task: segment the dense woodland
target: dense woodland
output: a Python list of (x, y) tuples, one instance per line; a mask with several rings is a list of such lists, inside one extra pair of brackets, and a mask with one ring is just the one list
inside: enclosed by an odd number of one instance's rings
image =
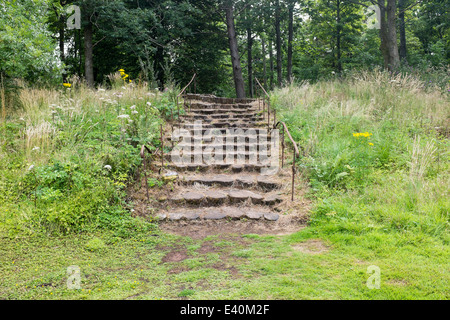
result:
[[(322, 78), (340, 76), (351, 70), (385, 68), (391, 71), (422, 70), (432, 67), (448, 66), (450, 59), (450, 9), (448, 0), (306, 0), (302, 1), (288, 0), (95, 0), (3, 0), (0, 6), (0, 72), (6, 85), (14, 78), (22, 78), (33, 84), (70, 82), (73, 76), (82, 77), (91, 86), (108, 83), (108, 76), (123, 68), (131, 81), (146, 81), (150, 87), (162, 90), (169, 86), (184, 86), (195, 72), (198, 76), (196, 83), (196, 91), (220, 95), (250, 97), (255, 95), (255, 78), (259, 79), (268, 90), (287, 82), (304, 80), (315, 81)], [(80, 28), (69, 28), (76, 11), (68, 9), (72, 5), (79, 6), (81, 14)], [(375, 6), (379, 8), (380, 21), (376, 20)]]

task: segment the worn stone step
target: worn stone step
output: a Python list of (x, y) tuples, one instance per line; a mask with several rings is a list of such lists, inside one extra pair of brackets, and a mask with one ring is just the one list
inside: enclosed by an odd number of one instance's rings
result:
[(247, 126), (231, 127), (225, 128), (213, 127), (209, 127), (202, 124), (201, 128), (181, 128), (186, 131), (193, 136), (196, 134), (201, 134), (206, 137), (212, 137), (215, 135), (229, 135), (234, 136), (253, 135), (251, 136), (258, 135), (262, 135), (271, 136), (267, 133), (268, 131), (265, 123), (265, 127), (257, 127)]
[(277, 193), (264, 194), (242, 189), (227, 190), (219, 189), (209, 189), (207, 190), (198, 190), (184, 191), (174, 195), (172, 198), (168, 199), (171, 203), (180, 206), (208, 206), (231, 205), (237, 205), (245, 203), (250, 204), (268, 206), (274, 205), (280, 203), (282, 200), (281, 196)]
[(197, 152), (178, 150), (173, 150), (170, 152), (165, 154), (164, 158), (168, 161), (180, 162), (181, 161), (185, 164), (197, 162), (200, 163), (200, 161), (207, 164), (210, 163), (222, 162), (227, 163), (227, 159), (233, 160), (233, 163), (238, 164), (253, 163), (257, 163), (261, 161), (270, 161), (271, 157), (271, 150), (264, 153), (256, 151), (236, 151), (214, 150), (209, 150)]
[[(266, 123), (257, 121), (247, 121), (240, 119), (241, 120), (229, 121), (220, 121), (202, 122), (202, 128), (204, 129), (219, 128), (217, 129), (228, 128), (238, 128), (260, 126), (266, 125)], [(194, 129), (198, 126), (198, 125), (192, 122), (183, 122), (182, 127), (189, 130)]]
[[(261, 133), (257, 135), (250, 134), (246, 135), (244, 130), (244, 134), (231, 134), (227, 135), (219, 132), (219, 133), (212, 135), (211, 130), (201, 135), (192, 135), (187, 138), (188, 144), (191, 140), (193, 144), (194, 142), (213, 143), (215, 142), (220, 143), (226, 142), (226, 139), (234, 139), (234, 141), (238, 141), (244, 143), (257, 143), (258, 141), (265, 142), (270, 142), (272, 138), (270, 134), (265, 134)], [(184, 140), (180, 138), (179, 140), (180, 144)]]
[(267, 209), (263, 209), (248, 207), (239, 207), (241, 208), (224, 206), (222, 207), (211, 207), (191, 209), (179, 209), (167, 211), (163, 211), (156, 214), (156, 217), (161, 220), (168, 221), (191, 220), (218, 220), (222, 219), (233, 220), (254, 220), (275, 222), (279, 219), (279, 215)]
[(239, 114), (231, 112), (227, 112), (229, 113), (219, 114), (212, 114), (208, 115), (200, 114), (195, 114), (195, 116), (204, 117), (208, 117), (220, 119), (225, 119), (223, 118), (230, 119), (234, 119), (232, 118), (240, 119), (245, 118), (243, 119), (261, 118), (262, 116), (261, 114), (255, 113), (241, 113)]
[(256, 101), (257, 101), (257, 99), (251, 98), (233, 98), (217, 97), (212, 95), (192, 94), (185, 94), (181, 97), (186, 101), (191, 101), (189, 102), (197, 101), (195, 102), (200, 101), (205, 103), (228, 104), (250, 104)]
[(245, 108), (239, 109), (235, 108), (225, 109), (222, 108), (218, 109), (206, 109), (188, 108), (188, 106), (185, 110), (186, 113), (205, 114), (222, 114), (226, 113), (239, 114), (243, 114), (252, 113), (257, 114), (261, 113), (262, 115), (263, 110), (258, 108), (252, 107)]
[(187, 164), (177, 164), (169, 163), (168, 166), (169, 169), (174, 170), (178, 172), (185, 172), (189, 171), (193, 172), (195, 171), (202, 172), (206, 172), (214, 170), (227, 170), (235, 173), (244, 172), (261, 172), (262, 169), (269, 167), (265, 164), (206, 164), (202, 164), (204, 163), (199, 164), (195, 163)]
[(184, 106), (185, 109), (237, 109), (246, 109), (253, 108), (256, 107), (250, 104), (227, 104), (213, 103), (193, 102), (187, 102)]
[(275, 176), (253, 175), (232, 174), (205, 175), (199, 175), (185, 176), (180, 176), (180, 182), (185, 185), (193, 185), (197, 184), (207, 186), (229, 187), (240, 188), (247, 188), (258, 189), (262, 190), (269, 191), (281, 188), (283, 186), (277, 181)]
[(220, 120), (225, 121), (262, 121), (264, 120), (263, 116), (259, 115), (251, 114), (199, 114), (188, 114), (182, 116), (184, 122), (191, 121), (195, 121), (200, 120), (206, 122), (216, 121)]
[(223, 150), (225, 151), (229, 149), (236, 151), (256, 151), (260, 150), (262, 151), (266, 150), (270, 152), (272, 145), (271, 143), (267, 141), (259, 143), (257, 141), (253, 142), (238, 142), (234, 141), (220, 143), (214, 142), (210, 143), (206, 142), (200, 144), (188, 143), (183, 142), (176, 145), (176, 148), (180, 150), (187, 150), (193, 151), (197, 149), (204, 151), (207, 149)]

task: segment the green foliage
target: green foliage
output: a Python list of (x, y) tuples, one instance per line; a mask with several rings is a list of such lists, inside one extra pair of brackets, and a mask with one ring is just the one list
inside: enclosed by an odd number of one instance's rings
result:
[(98, 251), (103, 249), (107, 247), (106, 246), (105, 242), (97, 237), (92, 238), (94, 239), (89, 240), (86, 244), (86, 249), (90, 251)]
[[(98, 105), (98, 93), (87, 91), (74, 92), (69, 99), (64, 93), (56, 93), (61, 100), (60, 107), (38, 106), (40, 111), (33, 109), (33, 113), (22, 115), (27, 118), (21, 121), (18, 114), (0, 126), (1, 135), (0, 146), (0, 205), (0, 232), (13, 236), (20, 234), (67, 234), (91, 231), (95, 229), (111, 229), (117, 236), (128, 237), (154, 229), (155, 224), (131, 216), (129, 205), (124, 200), (127, 196), (127, 186), (132, 183), (137, 169), (142, 163), (139, 153), (142, 144), (158, 146), (160, 122), (164, 112), (173, 106), (166, 95), (155, 96), (153, 92), (142, 92), (130, 89), (133, 99), (115, 103), (109, 102)], [(37, 141), (26, 147), (27, 133), (34, 128), (38, 128), (44, 119), (50, 123), (55, 132), (47, 138), (51, 141), (43, 153)], [(137, 95), (150, 96), (152, 102), (139, 99)], [(50, 91), (47, 95), (56, 94)], [(33, 118), (36, 123), (30, 123)], [(105, 95), (112, 94), (105, 91)]]
[(53, 53), (56, 46), (46, 23), (45, 15), (49, 7), (49, 0), (28, 0), (18, 1), (6, 0), (0, 7), (0, 55), (2, 58), (0, 61), (0, 73), (4, 74), (7, 78), (24, 78), (28, 80), (45, 82), (49, 81), (56, 82), (61, 72)]
[[(438, 131), (448, 116), (448, 96), (436, 85), (428, 87), (426, 82), (409, 75), (388, 76), (384, 79), (383, 73), (355, 73), (356, 83), (349, 77), (342, 81), (329, 81), (301, 87), (291, 86), (275, 91), (272, 103), (276, 106), (282, 120), (287, 123), (293, 136), (303, 152), (297, 164), (309, 181), (311, 197), (316, 201), (310, 221), (311, 226), (328, 235), (337, 234), (364, 235), (374, 232), (387, 233), (391, 232), (432, 237), (438, 241), (448, 244), (449, 227), (448, 174), (449, 163), (448, 152), (448, 139)], [(427, 110), (423, 106), (423, 101), (432, 101), (433, 108)], [(442, 81), (446, 83), (450, 80), (447, 75)], [(423, 175), (418, 173), (422, 165)], [(437, 75), (428, 73), (429, 78)], [(423, 159), (431, 159), (428, 163)]]

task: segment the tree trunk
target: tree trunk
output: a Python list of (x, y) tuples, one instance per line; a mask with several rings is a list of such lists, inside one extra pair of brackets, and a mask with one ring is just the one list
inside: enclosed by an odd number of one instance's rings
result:
[(337, 36), (336, 40), (337, 60), (337, 72), (339, 75), (342, 71), (341, 52), (341, 35), (342, 31), (341, 20), (341, 9), (340, 4), (341, 6), (341, 0), (336, 0), (337, 9), (336, 13), (337, 15), (336, 19), (337, 25), (337, 30), (336, 28), (337, 33), (336, 36)]
[(250, 98), (253, 98), (253, 68), (252, 61), (253, 63), (252, 52), (253, 43), (251, 27), (249, 23), (249, 21), (247, 21), (247, 49), (248, 53), (247, 58), (248, 56), (248, 64), (247, 62), (248, 70), (248, 80), (249, 94)]
[(292, 69), (293, 61), (292, 63), (293, 55), (293, 50), (292, 46), (293, 38), (293, 13), (294, 9), (295, 1), (291, 0), (290, 4), (289, 5), (289, 22), (288, 31), (289, 33), (288, 38), (287, 69), (287, 79), (290, 84), (293, 80), (292, 75)]
[(237, 40), (235, 31), (235, 27), (233, 13), (233, 9), (231, 1), (227, 1), (225, 4), (226, 18), (227, 29), (229, 41), (231, 60), (232, 60), (233, 74), (237, 98), (245, 98), (245, 88), (239, 56)]
[(380, 26), (380, 36), (381, 42), (380, 49), (383, 55), (384, 61), (384, 67), (393, 72), (398, 67), (400, 63), (398, 47), (397, 41), (396, 26), (396, 0), (387, 0), (387, 4), (384, 0), (378, 0), (380, 5), (379, 4), (381, 17)]
[(92, 23), (89, 21), (87, 25), (85, 26), (84, 31), (84, 38), (85, 60), (85, 76), (87, 83), (90, 88), (94, 87), (94, 83), (93, 62), (93, 36)]
[(405, 15), (404, 11), (405, 5), (405, 0), (399, 0), (399, 11), (400, 9), (399, 16), (399, 25), (400, 41), (399, 54), (400, 60), (405, 61), (406, 63), (407, 51), (406, 42), (405, 21)]
[(164, 50), (162, 47), (158, 46), (156, 51), (155, 58), (155, 65), (156, 79), (160, 90), (164, 90), (165, 80), (164, 81), (165, 77), (163, 66), (164, 66)]
[(78, 66), (78, 75), (81, 79), (82, 73), (82, 64), (83, 66), (82, 59), (82, 46), (83, 46), (82, 42), (81, 33), (81, 29), (79, 29), (78, 31), (77, 29), (78, 41), (78, 57), (79, 61)]
[[(60, 15), (59, 20), (59, 43), (60, 55), (60, 59), (63, 64), (65, 64), (65, 51), (64, 47), (65, 33), (64, 25), (65, 21), (64, 17), (61, 13)], [(67, 73), (63, 73), (62, 78), (63, 76), (63, 82), (66, 82)]]
[(273, 47), (272, 40), (269, 40), (269, 53), (270, 71), (270, 75), (269, 79), (270, 89), (272, 89), (274, 85), (274, 70)]
[(266, 51), (264, 38), (265, 37), (261, 36), (262, 53), (263, 65), (263, 85), (266, 89), (267, 83), (267, 77), (266, 60)]
[(275, 15), (275, 19), (276, 39), (277, 63), (277, 83), (280, 88), (282, 84), (282, 68), (281, 47), (281, 40), (280, 19), (280, 12), (281, 10), (279, 0), (276, 1)]

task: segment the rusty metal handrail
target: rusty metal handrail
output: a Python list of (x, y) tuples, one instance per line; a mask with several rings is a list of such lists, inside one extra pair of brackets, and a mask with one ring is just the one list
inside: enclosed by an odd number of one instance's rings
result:
[(284, 129), (287, 133), (288, 137), (292, 143), (294, 148), (295, 153), (298, 157), (300, 154), (300, 153), (298, 149), (297, 145), (293, 139), (289, 131), (287, 126), (284, 122), (280, 121), (274, 125), (274, 129), (275, 128), (280, 124), (282, 124)]
[[(274, 122), (273, 129), (275, 129), (281, 124), (283, 129), (282, 132), (282, 155), (281, 166), (283, 169), (284, 163), (284, 152), (285, 144), (284, 137), (286, 132), (293, 146), (294, 150), (293, 154), (292, 173), (292, 182), (291, 201), (295, 200), (294, 199), (295, 181), (295, 176), (296, 172), (295, 165), (296, 157), (299, 157), (300, 155), (297, 145), (293, 139), (286, 124), (281, 121), (276, 122), (276, 111), (274, 108), (273, 112), (274, 116)], [(263, 113), (264, 115), (265, 104), (266, 98), (268, 102), (267, 104), (268, 110), (267, 109), (268, 117), (268, 129), (270, 129), (270, 96), (261, 84), (257, 78), (255, 78), (257, 83), (265, 94), (263, 105)]]
[(196, 75), (195, 73), (189, 83), (185, 86), (177, 96), (178, 97), (180, 97), (189, 86), (194, 80), (196, 76)]
[[(178, 124), (180, 128), (181, 126), (179, 102), (179, 98), (191, 84), (196, 78), (197, 74), (195, 72), (192, 78), (188, 84), (183, 88), (177, 96), (176, 99), (177, 110), (178, 118)], [(172, 113), (172, 133), (173, 131), (173, 111)]]
[(286, 132), (290, 140), (293, 145), (294, 150), (293, 154), (292, 171), (292, 182), (291, 201), (295, 200), (294, 199), (294, 191), (295, 177), (296, 171), (295, 166), (296, 156), (299, 157), (300, 155), (297, 145), (293, 139), (289, 131), (287, 126), (284, 122), (280, 121), (274, 125), (274, 129), (279, 125), (281, 124), (283, 126), (282, 137), (282, 167), (284, 166), (284, 142), (285, 144), (284, 138), (285, 132)]
[[(263, 100), (263, 115), (265, 111), (266, 99), (267, 101), (267, 115), (268, 113), (267, 120), (267, 126), (268, 132), (270, 129), (270, 96), (264, 88), (256, 77), (255, 78), (255, 79), (257, 83), (261, 88), (263, 91), (265, 95), (264, 99)], [(275, 109), (273, 110), (274, 116), (274, 124), (276, 121), (276, 113)]]

